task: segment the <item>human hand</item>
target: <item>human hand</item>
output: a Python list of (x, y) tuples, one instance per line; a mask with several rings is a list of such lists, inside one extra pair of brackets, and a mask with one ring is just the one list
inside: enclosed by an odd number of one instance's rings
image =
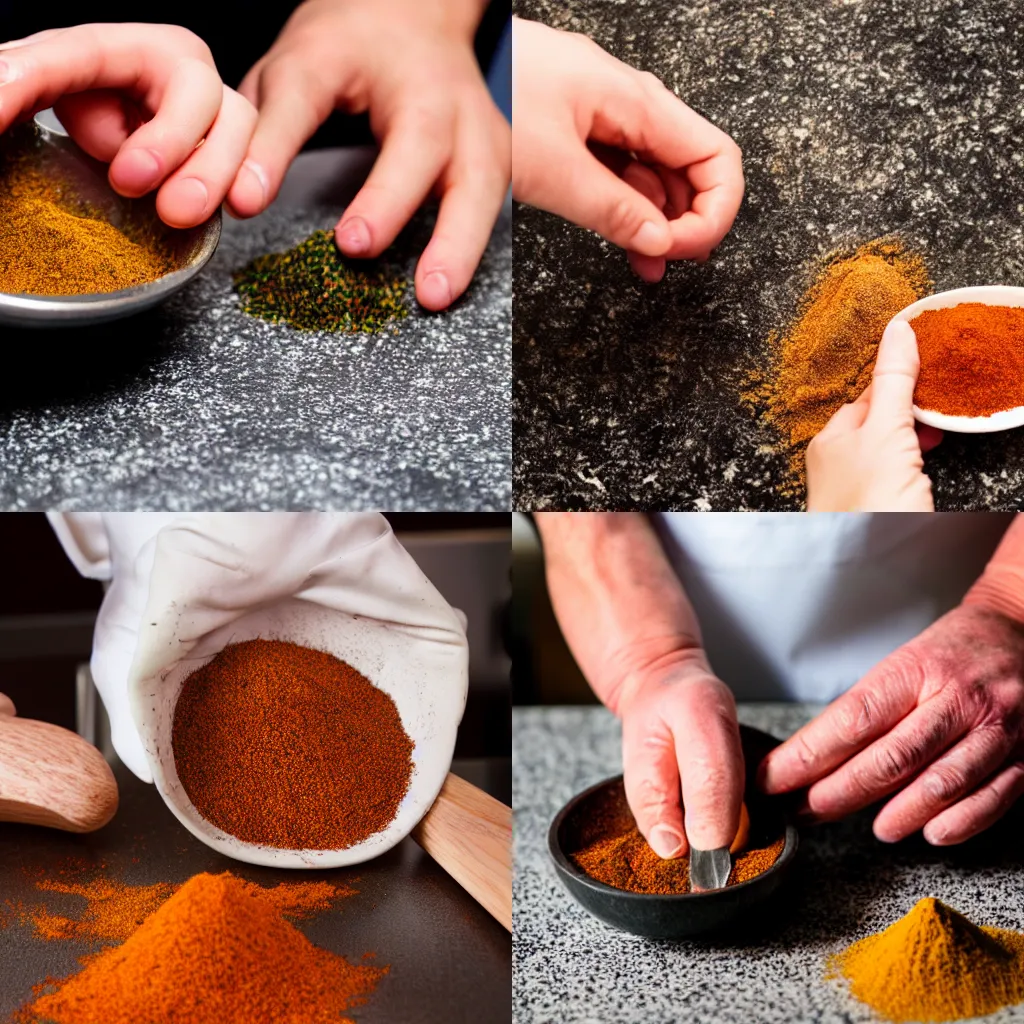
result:
[(240, 167), (257, 120), (251, 104), (221, 82), (208, 47), (197, 36), (178, 26), (142, 24), (98, 24), (51, 30), (0, 46), (0, 132), (52, 105), (71, 137), (91, 156), (108, 164), (110, 185), (123, 196), (138, 197), (157, 189), (156, 208), (160, 218), (173, 227), (192, 227), (205, 221), (220, 206)]
[(258, 214), (275, 198), (290, 164), (308, 138), (335, 108), (351, 113), (369, 111), (371, 126), (382, 148), (370, 176), (343, 215), (335, 233), (339, 249), (349, 257), (375, 257), (383, 253), (433, 190), (441, 199), (434, 235), (420, 258), (415, 275), (419, 303), (432, 310), (446, 309), (467, 287), (485, 249), (508, 188), (511, 130), (490, 96), (473, 51), (473, 37), (481, 11), (479, 0), (448, 0), (442, 3), (421, 3), (416, 0), (308, 0), (295, 11), (269, 52), (250, 70), (239, 90), (259, 108), (259, 122), (243, 168), (229, 196), (232, 211), (242, 217)]
[(818, 716), (768, 755), (760, 768), (764, 791), (775, 794), (809, 786), (805, 804), (809, 818), (833, 821), (895, 793), (874, 820), (874, 834), (883, 841), (894, 842), (923, 828), (925, 839), (936, 845), (954, 845), (982, 831), (1001, 817), (1024, 790), (1024, 626), (1005, 615), (981, 606), (964, 604), (946, 614), (924, 632), (894, 652)]
[(923, 453), (935, 447), (943, 438), (940, 429), (915, 424), (911, 407), (920, 364), (915, 337), (911, 325), (898, 321), (888, 324), (880, 343), (871, 383), (855, 402), (842, 406), (809, 445), (806, 456), (807, 472), (807, 511), (934, 511), (930, 480), (923, 471)]
[(659, 658), (649, 668), (631, 675), (631, 684), (622, 690), (615, 709), (623, 723), (624, 790), (640, 831), (659, 857), (668, 858), (686, 854), (691, 844), (702, 850), (730, 846), (738, 830), (744, 783), (744, 762), (732, 692), (712, 674), (702, 650), (679, 651), (669, 659)]
[[(726, 235), (740, 206), (744, 189), (740, 150), (730, 137), (686, 106), (656, 78), (616, 60), (588, 38), (514, 18), (514, 150), (512, 163), (513, 195), (519, 200), (565, 218), (628, 250), (634, 270), (647, 281), (661, 280), (667, 259), (705, 260)], [(600, 159), (589, 146), (618, 151), (618, 157)]]

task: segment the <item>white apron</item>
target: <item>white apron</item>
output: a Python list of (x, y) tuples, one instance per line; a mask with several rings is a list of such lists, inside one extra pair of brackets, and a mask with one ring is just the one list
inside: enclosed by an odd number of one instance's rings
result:
[(982, 571), (1015, 514), (983, 513), (662, 513), (655, 525), (698, 616), (711, 666), (741, 700), (788, 699), (827, 702), (846, 690), (876, 663), (955, 606)]

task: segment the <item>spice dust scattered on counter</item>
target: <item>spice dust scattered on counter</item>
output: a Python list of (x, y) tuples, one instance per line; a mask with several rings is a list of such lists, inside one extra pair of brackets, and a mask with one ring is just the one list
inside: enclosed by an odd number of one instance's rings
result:
[(987, 1015), (1003, 1007), (1024, 1002), (1024, 933), (985, 926), (979, 927), (935, 898), (921, 899), (907, 915), (882, 932), (864, 938), (831, 959), (828, 975), (847, 978), (851, 993), (891, 1022), (941, 1022)]
[(353, 667), (327, 653), (282, 641), (257, 639), (230, 645), (185, 680), (173, 714), (172, 745), (179, 779), (197, 811), (218, 828), (244, 841), (287, 849), (346, 849), (385, 829), (395, 817), (411, 780), (413, 743), (405, 731), (394, 700)]
[(918, 407), (956, 416), (985, 416), (1024, 405), (1024, 309), (975, 303), (963, 303), (950, 308), (924, 311), (910, 322), (917, 338), (922, 367), (913, 398)]
[(3, 169), (3, 188), (0, 197), (0, 291), (10, 294), (70, 295), (107, 293), (153, 281), (174, 269), (172, 259), (154, 242), (144, 243), (133, 239), (64, 192), (58, 185), (35, 169), (13, 159)]
[(98, 955), (76, 976), (40, 985), (34, 999), (15, 1014), (16, 1024), (140, 1024), (251, 1024), (255, 1021), (273, 1021), (277, 1024), (343, 1024), (346, 1010), (364, 1003), (388, 969), (363, 962), (356, 965), (326, 950), (319, 949), (282, 917), (274, 902), (263, 899), (260, 890), (226, 873), (217, 876), (206, 873), (192, 877), (122, 944)]
[(931, 291), (932, 282), (921, 256), (908, 249), (898, 238), (888, 237), (872, 240), (853, 251), (839, 252), (830, 256), (801, 300), (792, 326), (769, 335), (767, 364), (756, 369), (742, 398), (780, 438), (783, 451), (788, 455), (789, 478), (781, 485), (785, 493), (795, 493), (803, 489), (805, 452), (807, 445), (841, 406), (856, 399), (869, 384), (879, 341), (886, 325), (895, 314)]
[(339, 252), (332, 232), (321, 230), (287, 252), (259, 256), (234, 275), (234, 282), (245, 313), (273, 323), (284, 322), (296, 328), (316, 331), (378, 333), (408, 316), (410, 283), (387, 268), (369, 261), (348, 260)]

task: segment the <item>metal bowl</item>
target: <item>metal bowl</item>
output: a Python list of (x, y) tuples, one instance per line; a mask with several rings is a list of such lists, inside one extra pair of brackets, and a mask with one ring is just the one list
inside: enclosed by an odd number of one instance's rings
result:
[(0, 136), (0, 155), (28, 159), (97, 210), (115, 227), (138, 226), (163, 243), (173, 262), (174, 270), (151, 282), (108, 293), (56, 296), (0, 293), (0, 324), (24, 327), (74, 326), (107, 321), (133, 315), (164, 301), (190, 281), (211, 258), (220, 240), (222, 221), (220, 209), (207, 222), (192, 229), (174, 229), (162, 223), (156, 213), (154, 194), (138, 199), (128, 199), (113, 191), (107, 177), (107, 166), (89, 157), (71, 140), (48, 111), (34, 121), (20, 125)]
[(761, 796), (754, 786), (754, 774), (761, 759), (779, 741), (758, 729), (740, 726), (747, 773), (746, 799), (751, 819), (751, 840), (770, 840), (785, 832), (785, 846), (774, 866), (750, 880), (715, 891), (673, 895), (645, 894), (618, 889), (593, 879), (576, 866), (569, 856), (581, 846), (581, 831), (586, 820), (588, 804), (596, 798), (620, 797), (625, 804), (622, 775), (605, 780), (577, 795), (562, 808), (552, 822), (548, 837), (549, 855), (565, 888), (589, 913), (616, 928), (638, 935), (661, 939), (685, 938), (702, 933), (727, 930), (731, 924), (746, 923), (757, 907), (777, 891), (794, 860), (798, 845), (798, 831), (787, 819), (786, 809), (791, 801)]

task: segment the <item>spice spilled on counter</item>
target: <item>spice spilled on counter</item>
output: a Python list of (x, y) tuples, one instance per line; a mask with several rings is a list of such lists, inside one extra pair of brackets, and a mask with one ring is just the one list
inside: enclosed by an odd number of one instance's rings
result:
[(408, 316), (410, 283), (381, 265), (346, 259), (338, 249), (332, 232), (321, 230), (287, 252), (261, 255), (235, 274), (234, 282), (245, 313), (273, 323), (286, 323), (302, 330), (355, 333), (378, 333)]
[(922, 1021), (927, 1022), (948, 1021), (987, 1015), (1003, 1007), (1024, 1002), (1024, 933), (987, 926), (979, 927), (936, 898), (921, 899), (907, 915), (883, 931), (860, 940), (830, 959), (828, 975), (846, 978), (852, 995), (892, 1022)]
[(778, 436), (788, 464), (788, 475), (780, 489), (793, 495), (803, 490), (806, 446), (841, 406), (856, 399), (869, 384), (879, 342), (886, 325), (895, 314), (931, 291), (932, 283), (922, 258), (897, 238), (889, 237), (872, 240), (851, 252), (845, 251), (831, 255), (799, 302), (796, 318), (788, 328), (773, 332), (768, 339), (768, 361), (752, 374), (741, 398)]
[(174, 711), (172, 745), (178, 777), (195, 808), (212, 824), (243, 841), (286, 849), (346, 849), (385, 829), (395, 817), (411, 780), (413, 743), (405, 731), (394, 700), (348, 664), (327, 653), (282, 641), (257, 639), (230, 645), (185, 680)]
[(155, 243), (131, 238), (36, 169), (15, 159), (5, 162), (0, 200), (0, 291), (10, 294), (49, 295), (53, 296), (108, 293), (153, 281), (174, 269), (173, 260)]
[(964, 303), (949, 308), (924, 311), (910, 322), (917, 338), (921, 362), (921, 370), (914, 397), (916, 406), (948, 415), (972, 417), (985, 416), (1024, 405), (1024, 309), (975, 303)]
[(124, 944), (94, 957), (82, 971), (63, 981), (51, 982), (15, 1015), (18, 1024), (140, 1024), (251, 1024), (255, 1021), (273, 1021), (277, 1024), (344, 1024), (346, 1011), (365, 1002), (388, 969), (362, 963), (357, 965), (312, 944), (259, 893), (230, 874), (201, 874), (193, 877), (142, 924)]

